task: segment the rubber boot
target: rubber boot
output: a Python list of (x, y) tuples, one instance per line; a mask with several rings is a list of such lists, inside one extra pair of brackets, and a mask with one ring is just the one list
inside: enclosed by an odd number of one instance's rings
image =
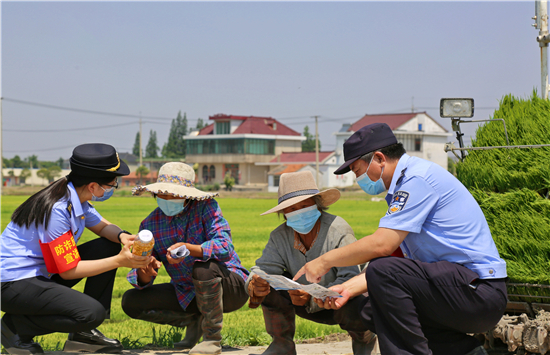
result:
[(378, 345), (377, 338), (376, 334), (372, 333), (372, 332), (367, 330), (363, 332), (347, 331), (352, 338), (352, 349), (354, 355), (381, 355)]
[(179, 349), (190, 349), (198, 342), (202, 334), (200, 327), (202, 315), (198, 314), (189, 314), (165, 310), (150, 310), (148, 311), (144, 311), (135, 319), (143, 320), (159, 324), (166, 324), (181, 328), (187, 328), (184, 339), (182, 341), (174, 343), (174, 348)]
[(272, 337), (273, 341), (262, 355), (296, 355), (296, 347), (293, 339), (295, 332), (295, 313), (294, 308), (284, 312), (280, 312), (275, 310), (271, 310), (262, 304), (262, 309), (267, 333)]
[(214, 355), (221, 354), (222, 349), (221, 346), (221, 333), (223, 322), (223, 292), (221, 278), (216, 278), (206, 281), (200, 281), (193, 279), (193, 283), (195, 287), (197, 305), (203, 317), (201, 326), (202, 330), (203, 341), (192, 348), (189, 352), (190, 355)]
[(194, 315), (192, 319), (190, 319), (186, 327), (186, 331), (184, 339), (179, 342), (174, 343), (174, 349), (190, 349), (194, 347), (198, 342), (202, 334), (202, 328), (201, 326), (203, 318), (202, 315)]

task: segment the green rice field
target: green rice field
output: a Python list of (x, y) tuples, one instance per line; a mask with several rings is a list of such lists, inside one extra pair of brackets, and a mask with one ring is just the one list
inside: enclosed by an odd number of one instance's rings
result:
[[(258, 193), (245, 196), (241, 198), (235, 198), (228, 194), (217, 199), (224, 215), (231, 227), (234, 246), (244, 266), (250, 269), (261, 254), (271, 231), (284, 221), (275, 214), (260, 217), (260, 214), (275, 206), (277, 202), (275, 194)], [(131, 287), (124, 277), (130, 269), (119, 269), (115, 283), (110, 320), (106, 320), (99, 328), (106, 336), (121, 340), (126, 348), (140, 348), (149, 344), (168, 347), (182, 338), (181, 329), (131, 319), (125, 315), (120, 306), (122, 295)], [(342, 217), (351, 225), (358, 239), (375, 231), (379, 221), (388, 207), (384, 200), (378, 202), (370, 201), (370, 197), (360, 191), (343, 194), (342, 198), (330, 208), (328, 212)], [(261, 308), (249, 309), (246, 305), (240, 310), (224, 315), (223, 344), (232, 346), (243, 345), (262, 345), (269, 344), (271, 340), (265, 329)], [(115, 196), (106, 202), (99, 202), (94, 205), (104, 218), (126, 230), (136, 233), (140, 223), (156, 206), (155, 200), (150, 197)], [(343, 332), (338, 326), (330, 326), (314, 323), (297, 317), (296, 340), (306, 339)], [(9, 221), (12, 213), (28, 196), (4, 196), (1, 201), (1, 226), (3, 231)], [(61, 350), (68, 335), (61, 332), (35, 338), (46, 351)], [(155, 282), (169, 282), (169, 278), (162, 267)], [(97, 237), (93, 233), (85, 231), (81, 243)], [(80, 282), (75, 288), (83, 292), (84, 282)]]

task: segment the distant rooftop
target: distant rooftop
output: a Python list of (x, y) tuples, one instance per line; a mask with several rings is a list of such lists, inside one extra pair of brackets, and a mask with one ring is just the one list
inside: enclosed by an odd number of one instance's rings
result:
[[(209, 117), (210, 120), (219, 121), (224, 121), (237, 120), (242, 121), (235, 131), (231, 133), (235, 135), (242, 134), (252, 134), (275, 135), (301, 136), (301, 134), (273, 118), (271, 117), (247, 116), (240, 116), (221, 114), (217, 114)], [(214, 130), (214, 124), (211, 124), (200, 130), (198, 135), (204, 135), (213, 134)]]
[(392, 130), (395, 130), (402, 125), (420, 113), (394, 113), (392, 114), (379, 114), (369, 115), (367, 114), (359, 120), (351, 125), (350, 126), (347, 131), (356, 132), (361, 128), (367, 125), (375, 123), (385, 123), (389, 125)]

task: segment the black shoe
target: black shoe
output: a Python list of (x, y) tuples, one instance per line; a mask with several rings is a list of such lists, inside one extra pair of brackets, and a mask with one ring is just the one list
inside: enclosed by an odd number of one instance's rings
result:
[(27, 342), (23, 342), (19, 336), (11, 331), (6, 324), (2, 318), (1, 325), (1, 342), (4, 347), (9, 354), (24, 355), (33, 354), (44, 353), (43, 349), (41, 348), (40, 344), (32, 341)]
[(68, 352), (86, 352), (109, 353), (121, 353), (123, 349), (122, 344), (117, 340), (108, 338), (96, 329), (92, 329), (92, 330), (85, 332), (70, 333), (68, 339), (65, 344), (63, 351)]

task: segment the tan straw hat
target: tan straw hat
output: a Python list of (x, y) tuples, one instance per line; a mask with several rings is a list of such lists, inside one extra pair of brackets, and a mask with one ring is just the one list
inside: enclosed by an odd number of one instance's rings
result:
[(174, 162), (164, 164), (160, 169), (157, 182), (149, 185), (135, 187), (132, 191), (133, 195), (140, 195), (145, 191), (155, 194), (170, 194), (174, 196), (187, 199), (200, 200), (209, 199), (218, 196), (218, 193), (209, 193), (198, 190), (194, 187), (195, 175), (194, 170), (188, 165), (184, 163)]
[(310, 171), (302, 171), (304, 172), (287, 173), (281, 174), (278, 191), (278, 205), (275, 207), (260, 215), (264, 215), (280, 211), (299, 202), (314, 196), (319, 196), (322, 200), (323, 206), (328, 206), (334, 203), (340, 198), (340, 194), (339, 190), (332, 188), (320, 192), (317, 187), (313, 175)]

